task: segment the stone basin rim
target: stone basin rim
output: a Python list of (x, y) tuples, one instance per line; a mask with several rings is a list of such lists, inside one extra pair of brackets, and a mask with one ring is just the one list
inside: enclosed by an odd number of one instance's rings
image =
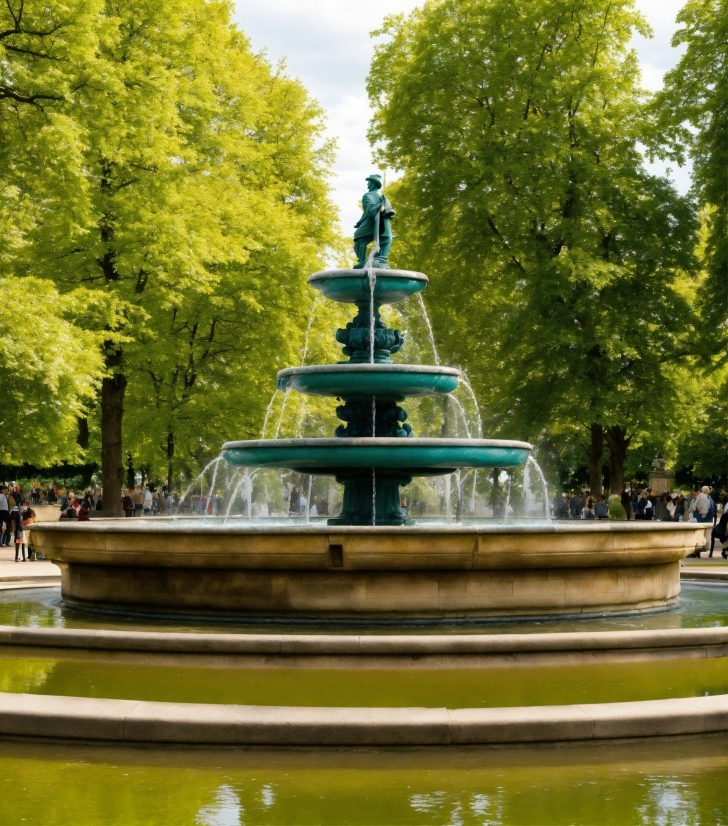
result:
[(194, 516), (168, 517), (109, 518), (83, 522), (41, 522), (33, 525), (33, 532), (51, 532), (72, 533), (78, 531), (89, 533), (145, 533), (149, 532), (175, 534), (208, 533), (238, 535), (275, 534), (349, 536), (385, 536), (393, 534), (397, 536), (432, 534), (438, 535), (521, 534), (556, 534), (655, 533), (696, 531), (696, 523), (648, 523), (637, 525), (631, 522), (584, 524), (577, 525), (541, 522), (537, 525), (468, 525), (460, 524), (397, 526), (350, 526), (258, 524), (242, 525), (227, 521), (225, 517)]
[[(364, 279), (368, 278), (368, 270), (364, 269), (353, 269), (338, 269), (319, 271), (308, 277), (307, 282), (310, 283), (318, 281), (340, 278), (345, 278), (360, 277)], [(399, 278), (411, 280), (417, 280), (429, 283), (428, 276), (420, 272), (395, 269), (374, 268), (374, 272), (378, 278), (383, 277)]]
[(440, 366), (376, 363), (343, 363), (339, 364), (313, 365), (284, 368), (277, 373), (278, 379), (296, 375), (309, 375), (347, 373), (424, 374), (431, 374), (455, 376), (460, 377), (462, 372), (457, 368)]
[(410, 450), (416, 447), (473, 447), (512, 448), (532, 450), (532, 444), (513, 440), (455, 438), (385, 437), (323, 437), (321, 438), (305, 438), (242, 440), (227, 442), (223, 444), (221, 451), (244, 448), (267, 447), (356, 447), (360, 446), (397, 447)]

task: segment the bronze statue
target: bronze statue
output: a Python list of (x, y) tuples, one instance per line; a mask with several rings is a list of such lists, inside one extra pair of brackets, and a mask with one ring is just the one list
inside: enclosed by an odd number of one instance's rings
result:
[(366, 251), (369, 243), (374, 242), (373, 258), (372, 263), (375, 268), (389, 268), (387, 260), (392, 241), (391, 221), (396, 214), (387, 198), (381, 191), (382, 185), (382, 177), (376, 173), (365, 178), (369, 189), (362, 199), (363, 214), (355, 225), (354, 242), (354, 250), (357, 257), (355, 268), (364, 268), (367, 262)]

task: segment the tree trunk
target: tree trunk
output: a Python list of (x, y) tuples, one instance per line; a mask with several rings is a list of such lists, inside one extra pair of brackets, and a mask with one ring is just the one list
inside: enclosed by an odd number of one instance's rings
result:
[(610, 489), (612, 494), (620, 494), (624, 488), (624, 470), (627, 450), (632, 437), (627, 437), (626, 429), (614, 424), (605, 431), (605, 437), (609, 446), (610, 454)]
[(78, 445), (85, 451), (88, 447), (89, 443), (89, 430), (88, 419), (85, 417), (78, 417), (77, 420), (78, 431), (76, 440)]
[(603, 493), (602, 474), (604, 439), (604, 435), (602, 425), (597, 423), (590, 424), (590, 444), (586, 451), (589, 459), (589, 468), (590, 490), (592, 496), (599, 496)]
[(124, 472), (122, 454), (122, 428), (124, 399), (127, 382), (125, 375), (118, 371), (122, 362), (122, 350), (109, 341), (106, 346), (106, 367), (110, 374), (102, 380), (101, 401), (101, 446), (103, 493), (103, 512), (105, 517), (120, 517), (124, 515), (121, 499)]
[(172, 431), (167, 434), (167, 459), (168, 463), (167, 474), (167, 487), (168, 491), (172, 491), (174, 486), (173, 479), (173, 461), (175, 449), (174, 434)]

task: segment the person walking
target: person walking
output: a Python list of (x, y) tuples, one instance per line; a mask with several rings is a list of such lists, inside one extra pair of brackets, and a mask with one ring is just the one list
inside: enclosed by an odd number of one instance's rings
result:
[(149, 515), (152, 513), (153, 497), (151, 490), (147, 487), (144, 492), (143, 497), (143, 511), (144, 515)]

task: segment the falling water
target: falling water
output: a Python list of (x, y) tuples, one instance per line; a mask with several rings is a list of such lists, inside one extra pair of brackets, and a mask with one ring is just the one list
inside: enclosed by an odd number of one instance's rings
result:
[(307, 494), (306, 501), (307, 499), (306, 516), (306, 523), (309, 523), (310, 519), (311, 501), (312, 485), (313, 479), (313, 475), (308, 475), (308, 485)]
[[(221, 460), (216, 463), (214, 467), (212, 481), (207, 499), (205, 503), (205, 508), (204, 515), (208, 516), (208, 510), (210, 515), (214, 515), (214, 494), (217, 477), (220, 464), (223, 459), (222, 455), (217, 459)], [(211, 503), (213, 507), (210, 507)]]
[[(374, 257), (379, 250), (378, 242), (375, 242), (375, 247), (367, 263), (367, 271), (369, 284), (370, 300), (369, 337), (370, 360), (370, 364), (374, 364), (375, 338), (375, 302), (376, 272), (373, 265)], [(372, 525), (376, 526), (376, 470), (372, 467)], [(372, 437), (376, 436), (376, 397), (372, 396)]]
[[(299, 366), (305, 366), (309, 345), (311, 331), (313, 323), (315, 319), (315, 312), (319, 298), (318, 293), (314, 298), (310, 313), (307, 327)], [(274, 439), (278, 439), (282, 425), (289, 395), (289, 391), (287, 387), (284, 392), (284, 396), (275, 432)], [(271, 408), (278, 389), (276, 388), (269, 404), (269, 409)], [(268, 417), (268, 412), (264, 423), (264, 430), (266, 425)]]
[(423, 298), (421, 293), (417, 293), (417, 297), (420, 309), (426, 324), (430, 341), (432, 347), (435, 365), (439, 366), (440, 362), (436, 344), (433, 331)]
[[(233, 491), (228, 503), (224, 516), (226, 520), (229, 516), (231, 510), (236, 498), (246, 481), (246, 477), (244, 476), (240, 478), (233, 489)], [(248, 470), (246, 467), (245, 472), (247, 476)]]
[(475, 412), (475, 418), (477, 425), (477, 432), (479, 440), (483, 438), (483, 430), (482, 419), (478, 403), (477, 398), (471, 385), (470, 384), (464, 371), (462, 370), (459, 384), (463, 386), (467, 392), (473, 404)]
[(460, 414), (465, 430), (467, 439), (472, 439), (472, 437), (465, 412), (464, 408), (458, 399), (452, 394), (446, 394), (447, 398), (451, 399), (455, 403), (456, 409)]
[(201, 483), (201, 491), (202, 489), (202, 483), (204, 479), (204, 476), (207, 471), (213, 464), (218, 463), (223, 460), (223, 456), (217, 456), (207, 464), (189, 485), (178, 502), (178, 509), (181, 507), (187, 496), (194, 486), (199, 482)]
[(545, 516), (548, 520), (550, 517), (550, 505), (548, 493), (548, 488), (546, 480), (542, 470), (536, 460), (530, 454), (527, 463), (524, 469), (524, 475), (529, 464), (532, 464), (538, 474), (543, 487)]
[(503, 519), (504, 517), (504, 521), (507, 521), (509, 512), (512, 482), (512, 478), (508, 474), (508, 479), (507, 492)]
[(268, 422), (272, 411), (275, 399), (279, 392), (280, 392), (278, 388), (276, 388), (273, 393), (271, 397), (265, 414), (264, 421), (262, 426), (261, 435), (261, 439), (265, 439), (265, 435), (267, 427)]

